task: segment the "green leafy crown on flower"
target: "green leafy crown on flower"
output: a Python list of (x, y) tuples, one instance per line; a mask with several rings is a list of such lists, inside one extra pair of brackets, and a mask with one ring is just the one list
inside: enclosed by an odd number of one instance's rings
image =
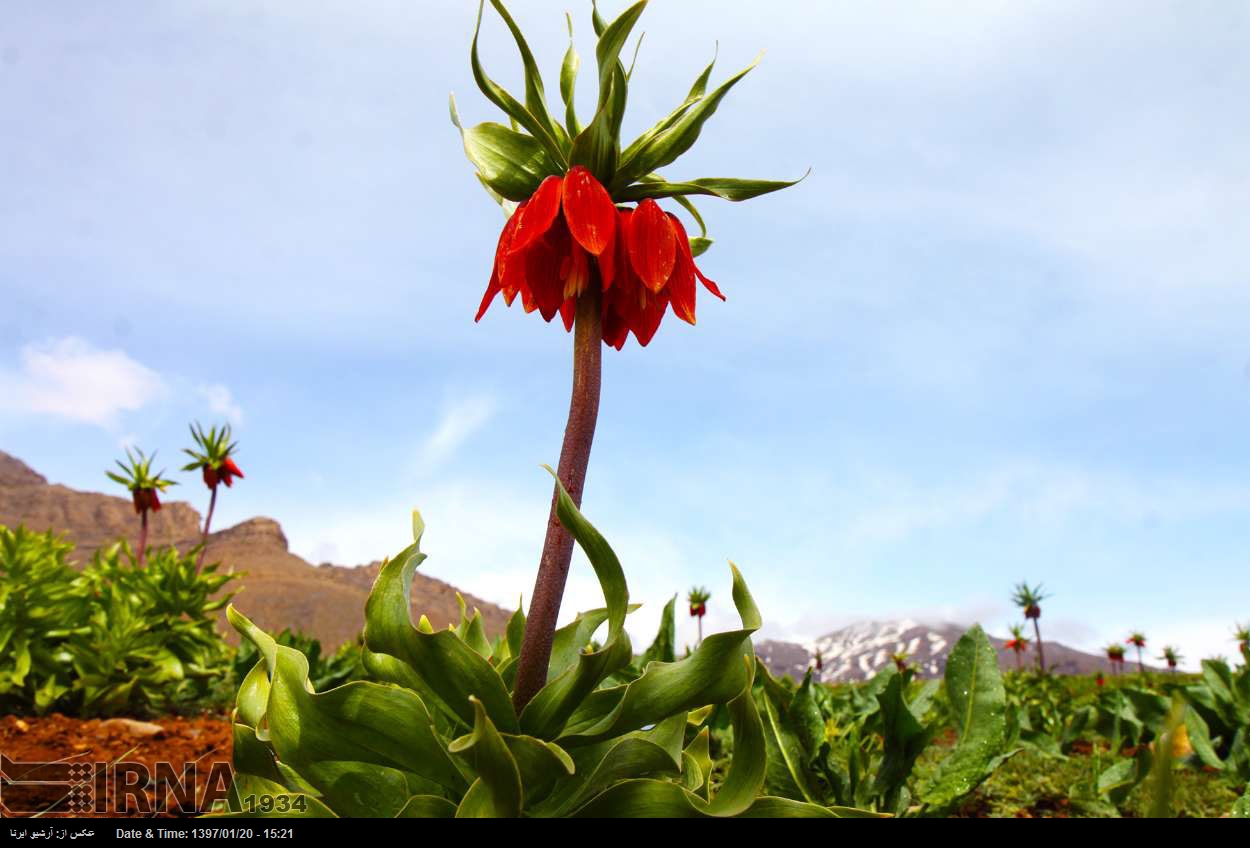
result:
[[(477, 316), (479, 320), (500, 292), (509, 306), (519, 293), (525, 312), (539, 311), (548, 323), (559, 313), (567, 329), (572, 328), (578, 299), (587, 291), (602, 292), (603, 341), (619, 350), (631, 331), (642, 345), (649, 343), (669, 305), (680, 319), (694, 325), (696, 278), (714, 295), (725, 299), (717, 286), (700, 272), (693, 260), (711, 246), (703, 219), (689, 197), (700, 195), (741, 202), (799, 182), (706, 177), (671, 183), (658, 172), (689, 151), (729, 90), (754, 68), (758, 60), (709, 92), (708, 85), (715, 60), (701, 73), (679, 105), (669, 115), (624, 147), (621, 131), (633, 66), (626, 70), (619, 57), (648, 1), (636, 2), (609, 24), (593, 8), (599, 98), (589, 124), (581, 124), (573, 104), (580, 59), (572, 43), (572, 19), (568, 18), (570, 44), (561, 67), (559, 88), (565, 111), (562, 121), (549, 111), (543, 79), (523, 34), (500, 0), (490, 0), (516, 42), (524, 68), (525, 92), (522, 102), (491, 79), (484, 70), (477, 50), (486, 0), (482, 0), (471, 48), (471, 63), (475, 81), (485, 97), (506, 114), (510, 125), (488, 122), (464, 128), (452, 96), (449, 111), (479, 180), (510, 217), (499, 239), (492, 276)], [(655, 201), (671, 197), (699, 226), (700, 235), (690, 238), (677, 216), (662, 210)]]
[(1051, 595), (1042, 593), (1042, 584), (1030, 588), (1026, 582), (1022, 582), (1015, 587), (1013, 594), (1013, 602), (1026, 611), (1026, 617), (1037, 617), (1031, 613), (1038, 610), (1041, 602)]
[(155, 451), (151, 457), (147, 457), (142, 450), (136, 448), (137, 458), (131, 453), (130, 447), (125, 449), (130, 465), (123, 464), (120, 460), (115, 461), (125, 476), (106, 470), (106, 475), (132, 492), (152, 490), (163, 491), (171, 485), (178, 485), (175, 481), (163, 479), (164, 470), (154, 475), (151, 472), (151, 464), (156, 455)]
[(223, 482), (228, 486), (232, 486), (233, 477), (245, 477), (231, 456), (237, 451), (237, 442), (230, 442), (231, 430), (229, 424), (224, 424), (219, 432), (215, 426), (206, 434), (198, 423), (191, 426), (191, 433), (200, 451), (184, 448), (183, 452), (189, 455), (194, 461), (182, 467), (182, 471), (193, 471), (202, 468), (205, 484), (214, 489), (218, 481)]

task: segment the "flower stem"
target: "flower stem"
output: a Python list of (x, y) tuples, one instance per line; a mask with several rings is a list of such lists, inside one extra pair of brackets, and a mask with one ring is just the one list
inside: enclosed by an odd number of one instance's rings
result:
[[(580, 507), (597, 418), (600, 397), (602, 341), (601, 294), (597, 281), (579, 298), (574, 329), (573, 381), (569, 413), (557, 473), (559, 479), (576, 505)], [(514, 706), (518, 714), (546, 683), (554, 633), (570, 565), (574, 540), (557, 518), (558, 488), (553, 493), (545, 540), (527, 619), (513, 692)]]
[(1040, 628), (1038, 622), (1038, 618), (1034, 616), (1033, 621), (1037, 645), (1039, 670), (1041, 674), (1046, 674), (1046, 669), (1044, 659), (1044, 650), (1042, 641), (1040, 635)]
[(139, 537), (137, 567), (142, 568), (144, 564), (146, 546), (148, 531), (148, 509), (141, 510), (141, 532)]
[(202, 536), (201, 550), (197, 559), (195, 572), (198, 574), (200, 570), (206, 549), (207, 540), (210, 530), (211, 521), (215, 507), (216, 496), (218, 491), (217, 486), (211, 488), (210, 506), (206, 518)]

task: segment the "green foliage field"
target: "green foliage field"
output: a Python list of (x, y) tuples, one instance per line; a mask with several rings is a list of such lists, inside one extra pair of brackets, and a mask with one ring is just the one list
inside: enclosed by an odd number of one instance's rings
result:
[(72, 546), (49, 534), (0, 527), (0, 709), (12, 713), (64, 712), (81, 716), (116, 715), (147, 715), (198, 710), (219, 700), (229, 677), (231, 650), (217, 630), (215, 612), (228, 602), (229, 596), (213, 598), (232, 578), (209, 565), (196, 572), (194, 548), (184, 556), (171, 547), (154, 551), (142, 568), (125, 542), (98, 552), (80, 572), (65, 562)]

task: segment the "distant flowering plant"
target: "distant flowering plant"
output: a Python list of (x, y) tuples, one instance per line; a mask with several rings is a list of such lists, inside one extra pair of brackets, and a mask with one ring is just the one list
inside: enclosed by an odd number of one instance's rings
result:
[[(182, 467), (183, 471), (201, 470), (204, 483), (211, 490), (210, 503), (202, 534), (202, 545), (206, 545), (216, 502), (219, 484), (223, 483), (228, 487), (232, 487), (234, 478), (244, 478), (243, 473), (233, 459), (233, 455), (237, 449), (237, 442), (231, 442), (231, 427), (226, 423), (219, 432), (215, 426), (206, 434), (198, 422), (190, 428), (198, 449), (183, 448), (183, 452), (189, 455), (193, 461)], [(201, 547), (197, 567), (202, 563), (205, 548)]]
[[(524, 95), (519, 100), (487, 75), (478, 52), (485, 1), (481, 2), (469, 56), (479, 91), (509, 119), (464, 127), (453, 95), (449, 112), (480, 183), (508, 216), (495, 247), (489, 280), (475, 318), (479, 321), (499, 295), (508, 306), (518, 299), (526, 313), (537, 311), (548, 323), (559, 314), (566, 329), (574, 333), (573, 391), (557, 475), (575, 504), (580, 506), (599, 405), (602, 346), (622, 349), (631, 333), (641, 346), (651, 343), (669, 307), (679, 319), (694, 325), (698, 283), (723, 300), (721, 290), (694, 262), (712, 243), (691, 196), (706, 196), (739, 202), (788, 187), (798, 182), (731, 178), (706, 178), (671, 181), (660, 173), (691, 149), (728, 92), (755, 67), (755, 62), (709, 91), (715, 57), (669, 114), (626, 145), (620, 136), (634, 67), (625, 68), (620, 56), (648, 1), (635, 2), (610, 23), (593, 7), (598, 92), (594, 114), (586, 125), (578, 118), (573, 100), (581, 60), (573, 44), (572, 18), (567, 17), (570, 42), (558, 76), (563, 118), (549, 108), (543, 79), (527, 41), (501, 0), (489, 0), (516, 43), (523, 67)], [(516, 706), (521, 709), (545, 683), (552, 641), (574, 543), (557, 518), (555, 492), (530, 610), (526, 639), (517, 666)], [(692, 238), (679, 218), (658, 204), (669, 199), (690, 215), (700, 234)]]
[(1126, 644), (1130, 644), (1136, 647), (1139, 667), (1139, 671), (1144, 674), (1144, 664), (1142, 658), (1142, 650), (1146, 645), (1146, 637), (1141, 632), (1133, 632), (1126, 640)]
[(1125, 650), (1123, 646), (1117, 643), (1111, 643), (1105, 650), (1108, 661), (1111, 663), (1112, 671), (1116, 673), (1122, 668), (1125, 658)]
[(704, 587), (694, 587), (689, 591), (688, 596), (689, 611), (691, 616), (696, 618), (698, 627), (698, 642), (702, 643), (702, 618), (706, 615), (707, 607), (707, 601), (710, 600), (710, 592)]
[(1026, 619), (1032, 620), (1035, 633), (1035, 641), (1038, 659), (1039, 670), (1044, 674), (1046, 670), (1044, 655), (1044, 645), (1041, 639), (1039, 621), (1041, 614), (1040, 603), (1049, 596), (1043, 593), (1041, 583), (1035, 587), (1030, 587), (1027, 582), (1020, 582), (1014, 589), (1012, 600), (1022, 611)]
[(106, 470), (106, 475), (114, 481), (124, 486), (130, 491), (135, 511), (141, 517), (141, 529), (138, 543), (137, 566), (142, 567), (145, 557), (148, 528), (148, 512), (159, 512), (162, 507), (158, 494), (177, 482), (163, 478), (164, 470), (152, 475), (151, 464), (155, 456), (147, 457), (142, 450), (136, 448), (137, 458), (128, 447), (126, 450), (128, 465), (117, 459), (116, 463), (123, 473), (119, 474)]
[(1027, 651), (1030, 641), (1024, 634), (1024, 624), (1011, 625), (1010, 631), (1012, 638), (1006, 642), (1004, 647), (1014, 652), (1016, 659), (1018, 671), (1021, 667), (1021, 656), (1023, 652)]
[(1170, 671), (1175, 671), (1183, 657), (1174, 646), (1169, 645), (1163, 648), (1163, 653), (1157, 658), (1165, 660)]

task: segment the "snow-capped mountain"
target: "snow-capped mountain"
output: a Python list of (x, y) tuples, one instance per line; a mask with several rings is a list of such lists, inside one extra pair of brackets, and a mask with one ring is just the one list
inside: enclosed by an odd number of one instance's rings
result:
[[(861, 621), (837, 630), (806, 644), (765, 640), (756, 644), (757, 655), (775, 676), (787, 674), (798, 681), (820, 655), (822, 668), (812, 673), (821, 682), (859, 681), (868, 679), (892, 663), (894, 654), (903, 652), (920, 677), (939, 677), (944, 675), (947, 655), (969, 627), (955, 623), (925, 624), (909, 619), (888, 621)], [(1110, 667), (1105, 658), (1079, 651), (1058, 643), (1044, 642), (1047, 669), (1060, 674), (1085, 674), (1100, 670), (1109, 673)], [(1005, 640), (990, 635), (990, 640), (997, 651), (1000, 669), (1016, 668), (1016, 656), (1004, 647)], [(1031, 650), (1020, 659), (1027, 666), (1036, 664), (1036, 654)], [(1136, 663), (1128, 663), (1130, 670)]]

